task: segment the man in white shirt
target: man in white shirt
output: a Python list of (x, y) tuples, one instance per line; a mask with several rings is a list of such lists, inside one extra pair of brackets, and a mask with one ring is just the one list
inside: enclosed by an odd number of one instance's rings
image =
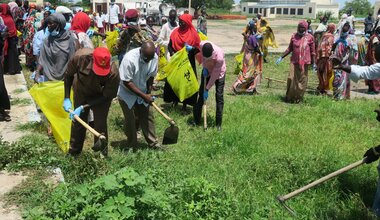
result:
[(119, 23), (119, 19), (120, 9), (118, 5), (116, 3), (115, 5), (115, 0), (111, 0), (109, 12), (109, 18), (110, 30), (113, 31), (116, 24)]
[(158, 43), (165, 48), (165, 53), (168, 60), (169, 60), (170, 57), (168, 51), (168, 45), (170, 40), (170, 36), (173, 30), (178, 27), (177, 18), (177, 14), (176, 10), (172, 9), (169, 13), (169, 22), (168, 22), (162, 26), (158, 40)]
[[(361, 79), (367, 79), (371, 80), (380, 78), (380, 44), (375, 45), (375, 58), (378, 63), (368, 66), (364, 66), (352, 65), (350, 66), (346, 65), (342, 65), (340, 60), (334, 56), (332, 59), (333, 64), (333, 68), (342, 70), (350, 73), (350, 79), (356, 82)], [(364, 155), (366, 164), (371, 163), (379, 159), (380, 153), (380, 145), (375, 147), (368, 149)], [(372, 208), (376, 215), (380, 218), (380, 181), (378, 181), (377, 188), (377, 192), (376, 192)], [(374, 111), (378, 114), (377, 119), (380, 123), (380, 110), (378, 109)], [(379, 163), (378, 168), (380, 172), (380, 165)]]
[(108, 15), (106, 13), (102, 12), (101, 17), (101, 19), (103, 23), (104, 31), (107, 31), (108, 21)]
[(346, 72), (350, 73), (350, 79), (354, 81), (355, 82), (359, 81), (361, 79), (371, 80), (378, 79), (380, 78), (380, 44), (376, 44), (375, 49), (375, 58), (377, 62), (377, 63), (374, 64), (369, 66), (349, 65), (342, 65), (337, 57), (332, 57), (333, 67), (335, 69), (340, 69)]
[(155, 135), (155, 127), (153, 113), (150, 104), (154, 101), (150, 92), (152, 88), (153, 80), (157, 73), (158, 61), (158, 57), (155, 52), (155, 47), (153, 42), (144, 42), (141, 47), (133, 49), (126, 53), (121, 63), (119, 70), (121, 79), (118, 92), (118, 99), (124, 115), (125, 121), (124, 131), (127, 137), (127, 147), (137, 147), (137, 133), (136, 123), (137, 121), (149, 146), (156, 149), (160, 149), (161, 147)]
[(96, 13), (95, 18), (96, 25), (100, 33), (104, 33), (104, 30), (103, 21), (100, 15), (98, 14), (100, 13)]

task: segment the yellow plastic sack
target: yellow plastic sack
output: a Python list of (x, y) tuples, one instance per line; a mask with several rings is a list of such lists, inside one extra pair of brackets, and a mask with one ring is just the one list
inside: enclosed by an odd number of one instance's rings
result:
[(208, 37), (204, 34), (202, 32), (198, 32), (198, 34), (202, 42), (203, 41), (208, 40)]
[(239, 74), (243, 67), (243, 62), (244, 52), (241, 53), (235, 56), (236, 65), (235, 69), (234, 74)]
[(68, 153), (67, 152), (69, 148), (71, 128), (71, 121), (67, 112), (65, 112), (62, 106), (63, 101), (64, 97), (64, 81), (49, 81), (39, 84), (35, 84), (29, 91), (31, 95), (35, 101), (39, 106), (51, 125), (54, 137), (57, 143), (64, 153)]
[(106, 34), (106, 44), (108, 49), (113, 56), (116, 55), (115, 47), (117, 43), (119, 34), (117, 30), (113, 30), (115, 31), (110, 32), (112, 31), (107, 31)]
[(169, 62), (163, 69), (164, 73), (167, 77), (167, 81), (172, 88), (174, 92), (181, 102), (186, 99), (189, 98), (197, 92), (198, 92), (199, 86), (197, 79), (189, 61), (187, 52), (185, 48), (184, 48), (179, 51), (171, 58)]
[(166, 72), (162, 71), (163, 69), (168, 63), (165, 52), (165, 48), (162, 46), (160, 46), (159, 60), (158, 67), (158, 72), (156, 78), (156, 80), (160, 81), (165, 79), (166, 78), (165, 73)]
[(23, 33), (19, 31), (15, 32), (17, 33), (17, 37), (21, 37), (23, 34)]

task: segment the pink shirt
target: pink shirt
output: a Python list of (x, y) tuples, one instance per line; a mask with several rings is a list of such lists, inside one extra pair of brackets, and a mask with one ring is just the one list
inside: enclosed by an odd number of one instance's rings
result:
[[(299, 64), (304, 62), (304, 64), (311, 64), (312, 62), (312, 56), (315, 56), (315, 49), (314, 38), (311, 34), (307, 33), (302, 37), (295, 33), (295, 34), (292, 35), (289, 45), (286, 51), (287, 52), (292, 52), (291, 61), (291, 63), (295, 64)], [(300, 58), (304, 60), (300, 63)]]
[(224, 53), (222, 49), (211, 42), (209, 41), (201, 41), (200, 45), (200, 49), (202, 52), (203, 45), (206, 43), (210, 43), (212, 46), (214, 51), (213, 52), (211, 56), (212, 57), (206, 58), (201, 55), (202, 57), (202, 66), (208, 70), (210, 78), (206, 86), (207, 91), (208, 90), (214, 85), (216, 80), (221, 79), (225, 76), (226, 69), (226, 65), (224, 57)]

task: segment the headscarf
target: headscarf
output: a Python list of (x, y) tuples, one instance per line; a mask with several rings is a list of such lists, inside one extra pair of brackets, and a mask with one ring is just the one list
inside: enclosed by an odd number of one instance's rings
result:
[(0, 6), (2, 10), (2, 14), (1, 17), (3, 18), (4, 22), (5, 25), (7, 26), (9, 34), (9, 37), (12, 37), (17, 36), (17, 32), (16, 28), (15, 23), (10, 12), (10, 7), (6, 4), (1, 4)]
[(334, 34), (334, 33), (336, 29), (336, 25), (333, 23), (329, 23), (331, 24), (328, 24), (327, 28), (327, 32), (333, 34)]
[(70, 30), (72, 30), (76, 32), (77, 34), (80, 33), (86, 33), (90, 26), (91, 21), (89, 17), (86, 13), (82, 12), (80, 12), (76, 14), (72, 21)]
[(183, 28), (179, 27), (173, 30), (172, 35), (171, 33), (170, 39), (172, 43), (172, 46), (175, 51), (178, 51), (182, 49), (186, 43), (191, 46), (198, 48), (200, 48), (200, 38), (197, 32), (192, 24), (192, 16), (189, 14), (184, 14), (179, 17), (180, 21), (181, 20), (185, 23), (185, 27)]
[(41, 47), (41, 51), (39, 59), (39, 64), (43, 65), (44, 75), (50, 80), (62, 80), (69, 60), (75, 52), (75, 41), (72, 35), (69, 31), (64, 30), (65, 24), (66, 22), (64, 16), (61, 14), (56, 13), (49, 16), (47, 20), (54, 22), (58, 22), (60, 30), (60, 34), (56, 36), (50, 36), (44, 40), (43, 44)]
[(9, 2), (8, 5), (9, 5), (12, 16), (13, 17), (15, 17), (15, 11), (18, 7), (17, 3), (15, 2)]
[(53, 22), (58, 23), (58, 28), (60, 33), (63, 32), (66, 24), (66, 20), (64, 16), (62, 14), (58, 13), (54, 13), (49, 16), (50, 18), (50, 22)]
[(303, 27), (307, 30), (308, 29), (308, 25), (307, 21), (303, 20), (299, 21), (298, 25), (299, 27)]

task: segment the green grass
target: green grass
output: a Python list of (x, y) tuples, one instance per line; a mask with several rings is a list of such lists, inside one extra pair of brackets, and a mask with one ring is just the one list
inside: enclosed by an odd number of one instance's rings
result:
[(11, 105), (28, 105), (32, 103), (33, 102), (29, 99), (25, 98), (15, 98), (11, 99)]
[[(232, 73), (234, 68), (234, 60), (232, 55), (227, 55), (226, 59), (228, 63), (228, 70), (225, 91), (225, 103), (223, 123), (223, 130), (220, 134), (214, 127), (215, 108), (214, 89), (211, 89), (208, 104), (209, 129), (205, 133), (201, 127), (193, 127), (187, 123), (192, 120), (192, 114), (183, 115), (179, 108), (165, 107), (164, 111), (176, 121), (180, 129), (180, 134), (178, 144), (170, 146), (168, 151), (161, 152), (143, 148), (134, 152), (118, 150), (127, 140), (122, 129), (123, 115), (117, 102), (112, 104), (108, 119), (110, 151), (110, 158), (102, 159), (91, 151), (91, 135), (87, 139), (84, 153), (77, 158), (67, 157), (55, 149), (46, 150), (56, 146), (52, 141), (44, 137), (43, 130), (34, 125), (23, 126), (38, 134), (33, 140), (42, 150), (23, 158), (22, 154), (13, 160), (9, 159), (14, 151), (5, 151), (6, 156), (0, 157), (3, 166), (15, 169), (27, 169), (28, 165), (25, 160), (33, 161), (29, 167), (43, 170), (48, 166), (59, 166), (63, 171), (68, 188), (68, 195), (76, 187), (91, 185), (91, 181), (105, 174), (112, 174), (126, 167), (132, 168), (140, 174), (151, 178), (155, 188), (170, 195), (177, 195), (173, 201), (180, 201), (186, 197), (172, 191), (179, 186), (186, 185), (188, 179), (203, 180), (225, 194), (217, 193), (215, 199), (229, 200), (233, 201), (232, 210), (224, 219), (290, 219), (290, 215), (277, 201), (275, 197), (288, 193), (342, 167), (361, 159), (366, 149), (378, 144), (378, 123), (373, 112), (377, 105), (377, 101), (360, 99), (337, 102), (328, 97), (316, 96), (311, 88), (302, 104), (288, 104), (281, 101), (285, 93), (286, 84), (272, 82), (270, 88), (266, 88), (266, 80), (262, 81), (259, 91), (261, 95), (250, 96), (246, 95), (232, 96), (229, 89), (236, 78)], [(299, 219), (375, 219), (370, 209), (376, 188), (377, 174), (375, 164), (362, 166), (301, 194), (286, 203), (297, 212)], [(37, 207), (48, 209), (49, 194), (52, 189), (41, 187), (41, 181), (34, 176), (29, 183), (25, 183), (8, 197), (12, 201), (21, 203), (27, 212)], [(270, 55), (269, 64), (265, 64), (263, 76), (286, 80), (289, 68), (288, 59), (276, 67), (274, 63), (278, 55)], [(170, 125), (155, 112), (156, 132), (161, 141), (165, 128)], [(200, 219), (180, 217), (189, 211), (184, 209), (173, 209), (178, 219)], [(309, 81), (315, 84), (318, 78), (310, 71)], [(40, 158), (54, 158), (37, 163)], [(16, 148), (27, 149), (20, 143)], [(145, 141), (141, 139), (141, 145), (146, 146)], [(17, 202), (16, 197), (24, 198)]]

